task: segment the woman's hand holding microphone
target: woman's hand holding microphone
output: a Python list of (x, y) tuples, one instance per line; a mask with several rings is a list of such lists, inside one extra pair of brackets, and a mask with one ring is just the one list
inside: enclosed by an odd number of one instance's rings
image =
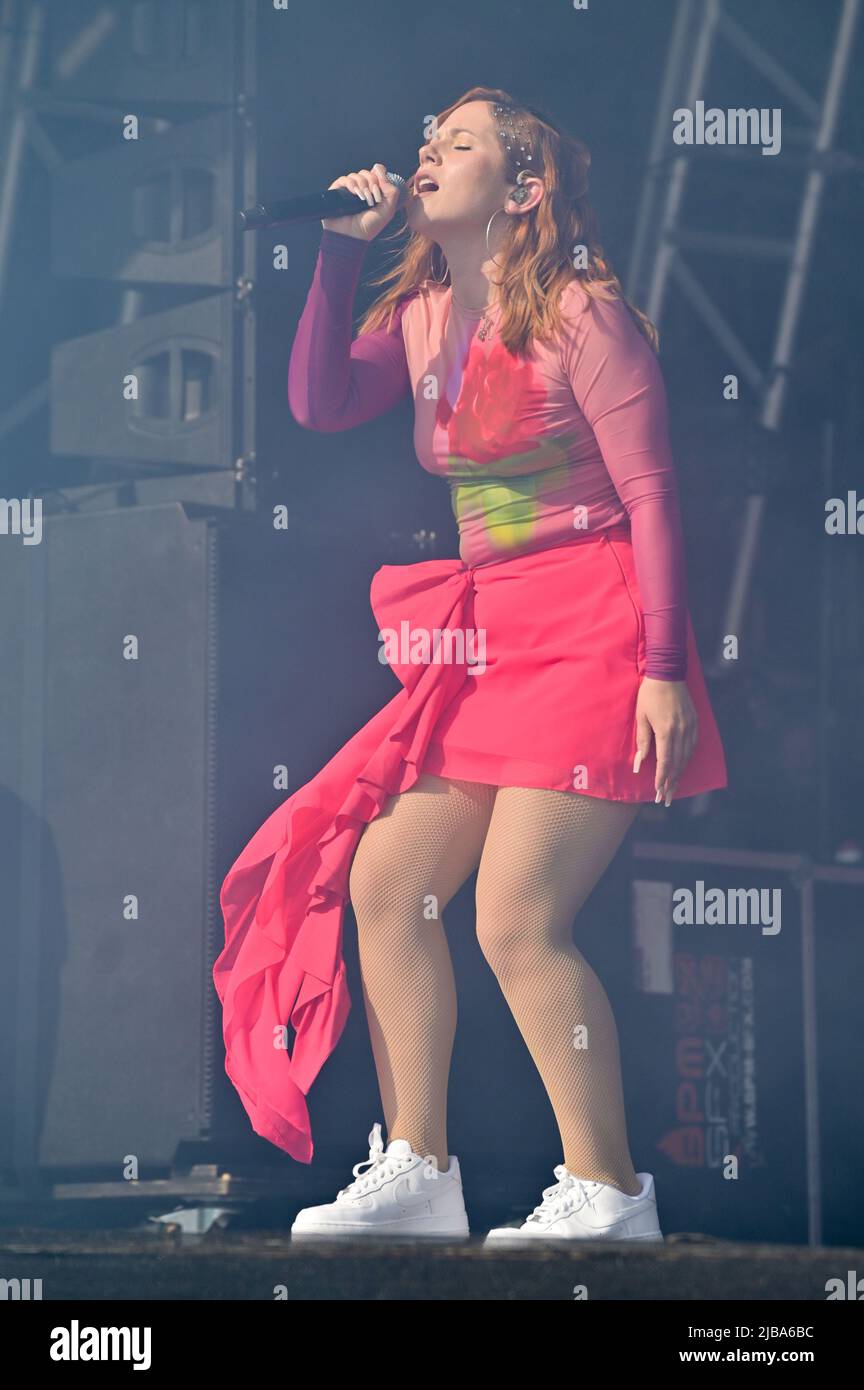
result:
[(386, 179), (386, 167), (377, 162), (371, 169), (364, 169), (342, 176), (329, 185), (330, 189), (344, 187), (367, 200), (369, 207), (355, 215), (322, 220), (321, 227), (368, 242), (372, 240), (392, 219), (396, 212), (400, 197), (400, 190)]

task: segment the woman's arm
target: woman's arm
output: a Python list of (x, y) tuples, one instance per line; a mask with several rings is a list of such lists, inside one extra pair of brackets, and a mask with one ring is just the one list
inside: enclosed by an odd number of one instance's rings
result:
[(573, 318), (565, 318), (564, 361), (576, 401), (595, 433), (604, 461), (630, 521), (634, 561), (645, 620), (646, 675), (655, 680), (684, 681), (687, 669), (687, 605), (685, 552), (675, 471), (669, 443), (665, 386), (654, 351), (638, 329), (624, 301), (591, 299), (583, 314), (578, 311), (586, 297), (580, 287), (572, 296)]
[(305, 428), (325, 432), (345, 430), (375, 418), (393, 407), (411, 388), (401, 326), (402, 313), (413, 295), (406, 296), (396, 308), (389, 333), (384, 326), (352, 341), (352, 314), (355, 294), (367, 242), (326, 229), (322, 233), (315, 273), (292, 347), (288, 376), (288, 402), (294, 418)]

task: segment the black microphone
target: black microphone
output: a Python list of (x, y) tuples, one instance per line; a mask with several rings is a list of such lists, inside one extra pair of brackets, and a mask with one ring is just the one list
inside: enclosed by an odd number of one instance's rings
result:
[[(241, 211), (239, 217), (244, 231), (255, 230), (283, 223), (335, 218), (354, 215), (370, 207), (365, 197), (359, 196), (347, 188), (341, 187), (322, 192), (262, 203)], [(402, 202), (407, 188), (405, 179), (397, 173), (387, 172), (384, 177), (400, 191)]]

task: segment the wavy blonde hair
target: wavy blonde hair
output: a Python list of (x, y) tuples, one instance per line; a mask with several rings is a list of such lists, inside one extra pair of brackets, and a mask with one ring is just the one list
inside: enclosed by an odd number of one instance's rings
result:
[[(467, 91), (438, 117), (439, 124), (469, 100), (509, 105), (526, 126), (532, 152), (531, 170), (544, 180), (545, 196), (528, 216), (507, 218), (508, 231), (504, 246), (496, 255), (500, 270), (499, 288), (502, 307), (499, 337), (511, 354), (527, 351), (534, 337), (547, 338), (561, 332), (560, 292), (576, 278), (589, 296), (607, 299), (620, 297), (656, 353), (660, 336), (648, 317), (626, 299), (620, 283), (600, 245), (596, 215), (586, 196), (591, 155), (584, 143), (557, 128), (539, 108), (518, 103), (505, 90), (476, 86)], [(412, 232), (395, 265), (368, 283), (391, 286), (363, 314), (357, 333), (369, 332), (386, 322), (389, 328), (398, 301), (435, 276), (434, 261), (441, 248), (424, 234)], [(502, 141), (506, 178), (515, 183), (519, 171), (513, 151), (506, 152)], [(573, 263), (574, 249), (585, 246), (587, 266), (578, 270)], [(409, 228), (400, 227), (395, 235), (400, 238)], [(442, 284), (450, 286), (449, 268)]]

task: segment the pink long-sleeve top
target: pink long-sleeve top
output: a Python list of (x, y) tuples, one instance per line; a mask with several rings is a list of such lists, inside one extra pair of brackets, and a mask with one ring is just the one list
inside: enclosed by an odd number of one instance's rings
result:
[(415, 408), (414, 446), (422, 468), (447, 480), (459, 531), (461, 560), (470, 567), (565, 543), (588, 532), (629, 523), (644, 622), (646, 675), (656, 679), (685, 680), (687, 639), (686, 565), (676, 477), (668, 437), (666, 393), (657, 358), (621, 299), (589, 298), (575, 277), (560, 296), (563, 332), (548, 340), (535, 339), (529, 353), (512, 357), (496, 334), (501, 306), (493, 306), (486, 339), (476, 336), (484, 313), (461, 309), (448, 289), (427, 281), (399, 302), (390, 325), (352, 339), (353, 304), (367, 243), (324, 228), (315, 272), (290, 356), (287, 397), (294, 418), (307, 429), (341, 431), (383, 414), (411, 391)]

